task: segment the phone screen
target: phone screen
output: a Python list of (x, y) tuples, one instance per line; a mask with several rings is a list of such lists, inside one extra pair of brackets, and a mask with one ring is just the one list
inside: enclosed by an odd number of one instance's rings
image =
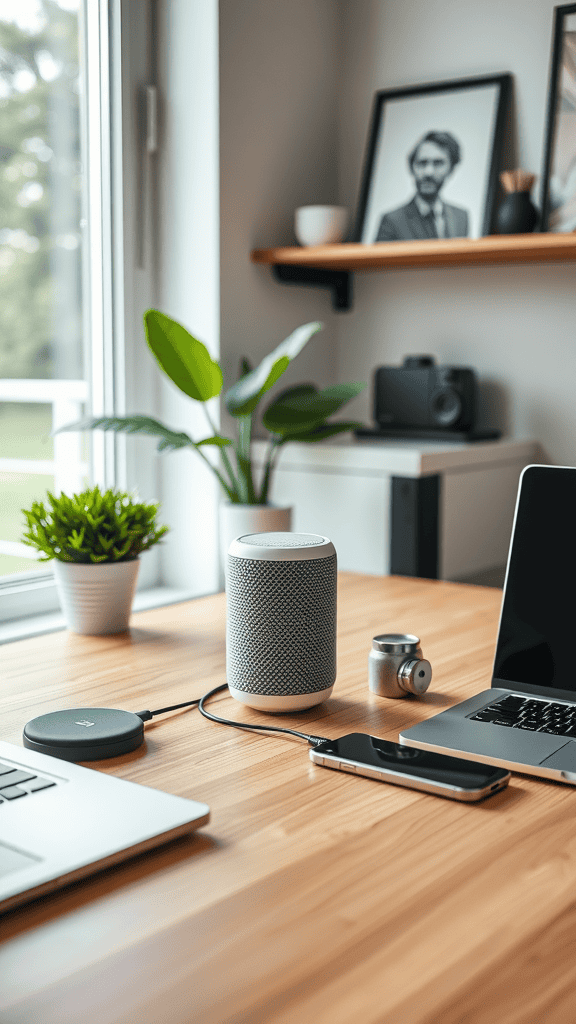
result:
[(429, 779), (436, 782), (471, 790), (481, 789), (508, 775), (508, 770), (446, 755), (405, 746), (362, 733), (354, 733), (317, 745), (314, 750), (348, 760), (358, 762), (377, 769), (391, 770), (409, 776)]

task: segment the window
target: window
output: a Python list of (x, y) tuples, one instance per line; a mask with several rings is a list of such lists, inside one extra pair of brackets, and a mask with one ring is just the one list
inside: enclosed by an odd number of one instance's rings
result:
[(51, 429), (80, 414), (88, 393), (84, 373), (82, 306), (82, 235), (84, 180), (81, 149), (80, 110), (82, 83), (80, 72), (78, 0), (2, 0), (0, 7), (0, 577), (34, 570), (34, 552), (19, 542), (22, 529), (21, 508), (51, 489), (78, 488), (87, 477), (86, 455), (77, 436), (50, 438)]
[[(216, 488), (206, 469), (188, 452), (157, 458), (152, 440), (98, 433), (50, 435), (51, 427), (77, 418), (85, 410), (95, 415), (145, 412), (194, 433), (192, 404), (163, 381), (145, 346), (142, 313), (152, 305), (168, 311), (217, 348), (219, 296), (217, 1), (159, 5), (153, 0), (0, 0), (0, 165), (0, 229), (18, 230), (22, 225), (7, 214), (29, 218), (22, 228), (45, 260), (12, 244), (25, 235), (0, 235), (0, 273), (3, 248), (29, 264), (28, 287), (38, 286), (39, 264), (44, 270), (44, 314), (28, 332), (33, 349), (43, 327), (45, 343), (23, 362), (27, 347), (19, 337), (9, 364), (1, 349), (7, 329), (0, 325), (0, 623), (0, 641), (20, 633), (21, 619), (59, 608), (50, 568), (33, 560), (33, 549), (19, 547), (23, 521), (18, 510), (49, 486), (70, 488), (90, 481), (137, 490), (143, 500), (162, 500), (162, 520), (171, 526), (168, 542), (145, 554), (140, 572), (141, 601), (155, 604), (212, 591), (217, 588)], [(32, 152), (2, 142), (9, 111), (37, 86), (45, 96), (44, 132), (34, 131)], [(21, 208), (12, 194), (11, 207), (3, 200), (4, 167), (36, 163), (37, 173), (24, 179), (41, 187), (23, 195), (29, 206)], [(162, 155), (153, 153), (146, 132), (145, 102), (157, 65), (162, 102), (159, 106)], [(26, 77), (14, 78), (18, 40), (31, 66)], [(67, 118), (57, 116), (63, 74), (69, 75)], [(48, 151), (62, 156), (59, 173), (75, 174), (54, 185)], [(31, 230), (35, 208), (42, 209), (48, 225), (43, 236)], [(194, 40), (203, 60), (189, 65), (190, 40)], [(67, 202), (65, 230), (56, 224), (63, 196)], [(56, 43), (65, 32), (70, 60), (65, 61)], [(17, 475), (23, 492), (19, 497), (12, 477)], [(23, 304), (31, 318), (32, 300)]]
[(81, 416), (87, 403), (95, 413), (114, 410), (118, 358), (113, 351), (114, 301), (120, 285), (112, 285), (117, 230), (114, 225), (113, 115), (121, 117), (120, 77), (111, 67), (110, 52), (120, 39), (120, 0), (0, 0), (0, 621), (58, 608), (51, 572), (20, 539), (23, 527), (21, 508), (52, 490), (77, 490), (92, 480), (108, 485), (116, 482), (117, 447), (111, 438), (70, 433), (52, 437), (50, 431)]

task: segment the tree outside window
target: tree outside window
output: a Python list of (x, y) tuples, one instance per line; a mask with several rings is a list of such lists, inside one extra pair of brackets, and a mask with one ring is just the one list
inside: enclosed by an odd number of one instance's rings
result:
[[(79, 55), (79, 0), (0, 0), (0, 575), (35, 567), (17, 548), (22, 529), (21, 508), (55, 484), (54, 444), (50, 436), (57, 401), (65, 394), (58, 382), (68, 382), (68, 398), (76, 380), (80, 396), (84, 377), (82, 293), (82, 211), (85, 186), (81, 152), (80, 98), (82, 85)], [(44, 392), (29, 382), (46, 380)]]

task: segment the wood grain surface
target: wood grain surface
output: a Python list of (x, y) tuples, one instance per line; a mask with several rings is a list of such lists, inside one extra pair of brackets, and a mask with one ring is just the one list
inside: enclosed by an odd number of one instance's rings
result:
[[(312, 765), (306, 745), (295, 738), (252, 734), (212, 724), (191, 709), (146, 724), (146, 745), (132, 754), (90, 767), (210, 804), (213, 818), (201, 831), (0, 917), (0, 1021), (4, 1024), (264, 1024), (458, 1024), (566, 1024), (576, 1018), (576, 792), (572, 787), (515, 775), (505, 791), (478, 805), (461, 804)], [(441, 582), (340, 574), (338, 676), (332, 699), (309, 712), (265, 720), (332, 737), (356, 730), (395, 740), (400, 730), (489, 685), (501, 595), (497, 590)], [(225, 597), (216, 596), (134, 615), (129, 634), (91, 639), (63, 632), (0, 647), (0, 736), (20, 744), (22, 727), (31, 716), (69, 706), (105, 705), (137, 710), (190, 700), (225, 680)], [(383, 631), (416, 632), (433, 667), (431, 690), (421, 699), (384, 700), (367, 691), (367, 659), (372, 636)], [(265, 717), (223, 695), (214, 702), (223, 715), (260, 723)]]
[(253, 250), (250, 255), (251, 262), (268, 265), (273, 264), (297, 265), (330, 269), (369, 271), (399, 268), (491, 264), (571, 261), (576, 259), (576, 232), (566, 233), (533, 233), (521, 235), (495, 235), (474, 239), (464, 238), (385, 242), (365, 244), (347, 243), (308, 247), (294, 246)]

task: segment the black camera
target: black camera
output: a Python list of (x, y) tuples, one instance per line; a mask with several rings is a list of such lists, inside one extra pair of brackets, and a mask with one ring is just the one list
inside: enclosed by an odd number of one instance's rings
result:
[(381, 429), (420, 429), (453, 432), (472, 431), (476, 425), (477, 383), (474, 371), (470, 368), (449, 366), (437, 366), (432, 356), (408, 356), (401, 367), (378, 367), (375, 372), (374, 403), (374, 418)]

